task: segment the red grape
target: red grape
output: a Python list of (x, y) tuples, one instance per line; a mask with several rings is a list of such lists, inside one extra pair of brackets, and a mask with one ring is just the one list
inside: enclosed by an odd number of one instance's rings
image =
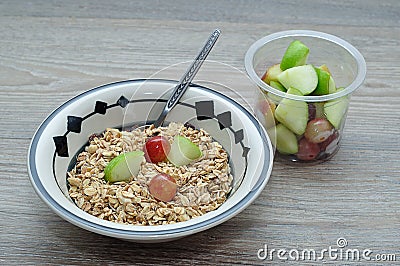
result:
[(299, 149), (297, 154), (296, 155), (298, 159), (308, 161), (308, 160), (312, 160), (316, 158), (320, 151), (318, 144), (311, 142), (309, 142), (306, 138), (302, 138), (299, 142)]
[(329, 153), (334, 151), (338, 144), (339, 140), (339, 132), (337, 131), (335, 131), (332, 135), (327, 138), (324, 142), (319, 143), (320, 150)]
[(265, 99), (258, 101), (258, 108), (262, 113), (262, 114), (266, 115), (267, 113), (274, 112), (276, 107), (274, 103), (270, 101)]
[(261, 113), (260, 118), (263, 124), (266, 128), (270, 128), (274, 126), (275, 126), (275, 119), (274, 114), (276, 107), (275, 103), (272, 102), (266, 99), (262, 100), (261, 99), (258, 103), (258, 112), (259, 110), (262, 114)]
[(157, 199), (161, 201), (167, 202), (172, 200), (176, 194), (177, 190), (177, 187), (175, 179), (165, 174), (159, 174), (155, 176), (154, 176), (149, 183), (149, 191), (152, 196)]
[(323, 118), (316, 118), (308, 122), (304, 135), (307, 140), (314, 143), (320, 143), (324, 141), (330, 137), (333, 133), (333, 127), (327, 119)]
[(316, 117), (316, 106), (313, 104), (312, 103), (308, 103), (308, 112), (309, 114), (308, 119), (309, 121), (312, 120)]
[(263, 80), (264, 81), (266, 77), (267, 73), (267, 71), (266, 71), (261, 78), (261, 80)]
[(171, 147), (170, 144), (167, 139), (163, 136), (154, 136), (147, 140), (143, 149), (146, 160), (148, 162), (156, 163), (166, 161), (167, 157), (167, 155), (169, 152)]

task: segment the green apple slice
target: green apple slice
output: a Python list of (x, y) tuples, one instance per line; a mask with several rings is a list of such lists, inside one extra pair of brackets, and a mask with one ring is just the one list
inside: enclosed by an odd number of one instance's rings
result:
[(268, 84), (270, 84), (271, 81), (277, 81), (277, 77), (282, 71), (280, 67), (280, 64), (276, 64), (268, 68), (266, 73), (263, 78), (263, 81)]
[(136, 176), (139, 172), (141, 164), (144, 160), (144, 151), (132, 151), (134, 152), (123, 153), (118, 156), (114, 158), (109, 162), (104, 170), (104, 175), (105, 173), (104, 179), (108, 182), (128, 181), (132, 176)]
[[(336, 129), (340, 129), (340, 126), (342, 121), (346, 114), (348, 108), (349, 102), (349, 96), (345, 96), (340, 98), (329, 101), (324, 104), (324, 111), (325, 115), (328, 120)], [(344, 89), (342, 88), (337, 91)]]
[(319, 66), (320, 69), (325, 71), (329, 73), (331, 76), (331, 73), (329, 69), (326, 64), (322, 64), (324, 65)]
[(330, 84), (331, 75), (326, 71), (323, 70), (319, 68), (315, 68), (318, 78), (318, 83), (316, 88), (313, 92), (312, 94), (315, 95), (325, 95), (329, 94), (329, 90)]
[(279, 81), (276, 81), (272, 80), (269, 85), (274, 88), (280, 91), (285, 92), (286, 92), (286, 88), (281, 84), (280, 85)]
[(335, 93), (337, 90), (336, 85), (332, 77), (333, 76), (330, 76), (329, 83), (329, 87), (328, 91), (329, 89), (329, 94)]
[(312, 65), (304, 65), (290, 68), (284, 71), (278, 75), (278, 80), (286, 89), (291, 87), (295, 88), (300, 91), (301, 95), (307, 95), (314, 91), (318, 84), (318, 76), (315, 69)]
[(275, 128), (275, 136), (274, 143), (276, 143), (276, 147), (279, 152), (283, 154), (294, 154), (298, 152), (298, 144), (296, 135), (286, 127), (282, 124), (278, 124)]
[(167, 156), (168, 160), (173, 164), (178, 167), (188, 164), (201, 157), (202, 153), (198, 146), (191, 141), (187, 138), (179, 135), (176, 135), (172, 143), (170, 151)]
[[(304, 133), (307, 125), (308, 117), (308, 107), (307, 103), (303, 101), (299, 101), (288, 99), (282, 99), (275, 111), (275, 118), (296, 134), (300, 135)], [(293, 88), (289, 88), (287, 92), (288, 94), (301, 95), (301, 94), (298, 90)]]
[[(286, 92), (285, 86), (284, 88), (283, 85), (278, 82), (280, 81), (271, 81), (269, 85), (274, 88), (280, 91), (285, 92)], [(282, 97), (276, 95), (270, 92), (269, 91), (268, 96), (274, 103), (279, 103), (282, 99)]]
[(300, 66), (306, 64), (309, 52), (309, 48), (299, 40), (294, 40), (296, 41), (291, 42), (286, 51), (282, 59), (280, 66), (281, 70), (285, 70), (293, 67)]

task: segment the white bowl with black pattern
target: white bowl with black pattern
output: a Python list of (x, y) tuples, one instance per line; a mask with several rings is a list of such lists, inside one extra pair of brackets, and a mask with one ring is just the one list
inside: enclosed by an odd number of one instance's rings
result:
[(199, 232), (220, 224), (238, 214), (256, 199), (267, 183), (272, 169), (273, 155), (272, 146), (264, 128), (250, 112), (235, 101), (212, 89), (202, 86), (192, 84), (181, 100), (168, 116), (166, 122), (174, 121), (184, 123), (188, 122), (197, 128), (202, 128), (209, 132), (214, 139), (221, 143), (228, 153), (234, 179), (234, 185), (238, 187), (218, 209), (188, 221), (168, 225), (142, 226), (120, 224), (100, 219), (85, 212), (76, 206), (69, 196), (66, 179), (66, 174), (77, 153), (87, 142), (90, 134), (103, 132), (108, 127), (119, 127), (156, 119), (177, 82), (169, 80), (148, 80), (130, 80), (104, 85), (85, 92), (69, 100), (50, 114), (39, 127), (32, 140), (28, 156), (28, 169), (32, 185), (40, 197), (53, 211), (64, 219), (84, 229), (104, 235), (137, 242), (158, 242), (171, 240)]

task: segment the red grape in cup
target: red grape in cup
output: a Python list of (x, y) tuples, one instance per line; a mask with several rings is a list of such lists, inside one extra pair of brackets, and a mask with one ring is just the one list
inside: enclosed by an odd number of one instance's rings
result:
[(306, 161), (314, 160), (316, 158), (320, 151), (318, 144), (309, 141), (305, 138), (303, 138), (299, 140), (298, 151), (296, 155), (298, 159)]

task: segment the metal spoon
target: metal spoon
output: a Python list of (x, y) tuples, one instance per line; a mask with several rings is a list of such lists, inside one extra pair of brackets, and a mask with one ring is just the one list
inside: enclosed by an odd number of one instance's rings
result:
[(201, 66), (213, 47), (217, 40), (220, 35), (221, 31), (217, 28), (211, 35), (208, 39), (204, 46), (180, 80), (178, 84), (173, 91), (171, 96), (168, 100), (162, 112), (156, 121), (153, 123), (154, 127), (158, 127), (162, 125), (168, 114), (175, 106), (181, 98), (189, 86), (191, 82), (199, 70)]

